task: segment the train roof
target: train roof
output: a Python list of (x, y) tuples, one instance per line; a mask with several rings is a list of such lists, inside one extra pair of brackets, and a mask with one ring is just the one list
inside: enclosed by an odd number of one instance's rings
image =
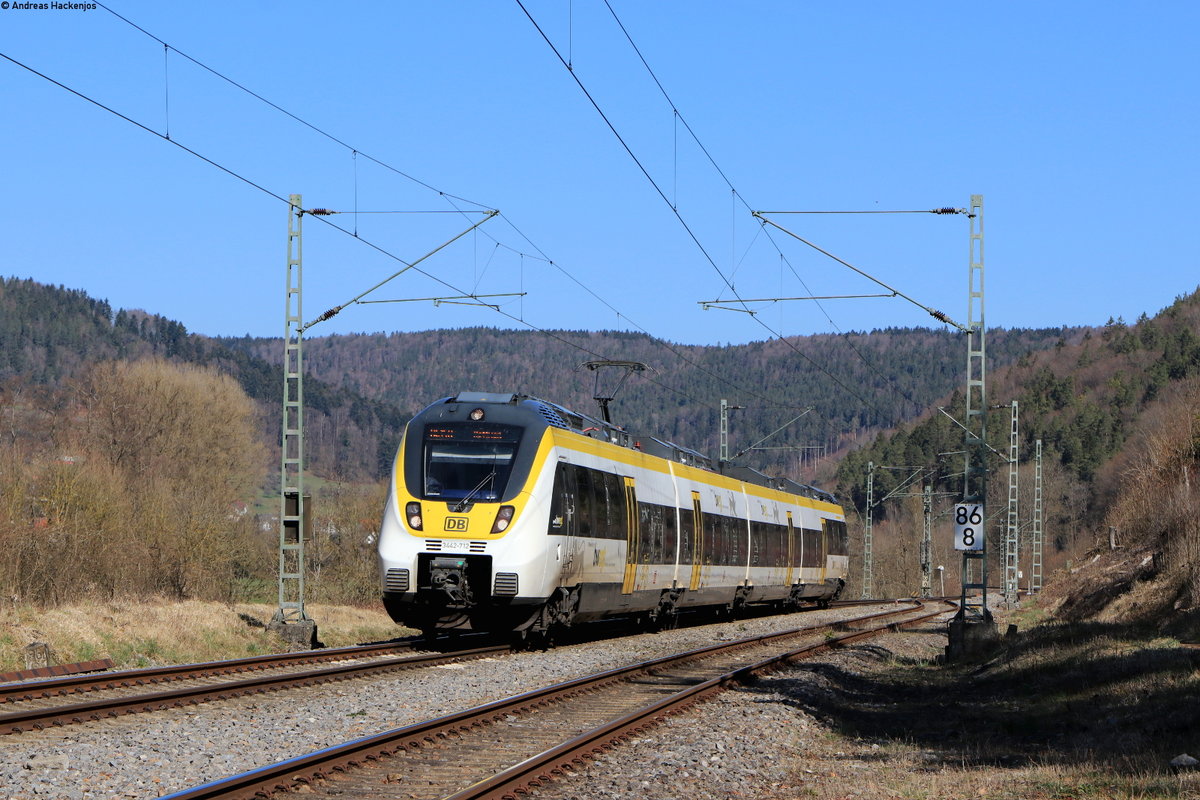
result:
[(728, 476), (752, 484), (835, 504), (836, 500), (833, 494), (812, 486), (798, 483), (789, 479), (770, 476), (755, 469), (726, 462), (714, 464), (713, 460), (695, 450), (652, 436), (638, 436), (616, 425), (586, 414), (572, 411), (552, 402), (528, 395), (516, 393), (461, 392), (454, 396), (444, 398), (440, 403), (459, 403), (500, 404), (525, 407), (539, 415), (550, 426), (567, 430), (686, 465)]

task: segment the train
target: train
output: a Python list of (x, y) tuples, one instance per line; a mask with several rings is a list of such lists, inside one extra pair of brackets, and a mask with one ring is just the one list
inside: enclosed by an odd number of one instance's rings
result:
[(655, 437), (637, 435), (606, 421), (525, 394), (464, 391), (430, 404), (407, 424), (396, 455), (377, 545), (383, 603), (393, 621), (433, 637), (445, 632), (487, 631), (527, 641), (588, 622), (621, 617), (657, 630), (675, 625), (683, 612), (704, 611), (727, 616), (759, 606), (791, 610), (836, 600), (847, 582), (849, 562), (845, 513), (832, 495), (810, 486), (709, 459), (698, 452)]

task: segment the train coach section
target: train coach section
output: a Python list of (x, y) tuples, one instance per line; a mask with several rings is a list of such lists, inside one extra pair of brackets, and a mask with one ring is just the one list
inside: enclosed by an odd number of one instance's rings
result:
[[(852, 608), (749, 620), (561, 647), (545, 652), (515, 653), (390, 676), (236, 699), (230, 701), (9, 736), (0, 741), (0, 782), (6, 797), (25, 798), (156, 797), (365, 736), (639, 660), (775, 630), (860, 615), (869, 610)], [(758, 703), (766, 714), (797, 714), (784, 703)], [(770, 754), (782, 740), (771, 737), (760, 742), (760, 752)], [(697, 778), (704, 771), (692, 767)]]

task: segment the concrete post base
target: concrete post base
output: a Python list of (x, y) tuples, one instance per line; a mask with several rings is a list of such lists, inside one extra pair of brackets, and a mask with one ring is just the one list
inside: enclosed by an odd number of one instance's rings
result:
[(304, 620), (285, 622), (273, 619), (267, 626), (268, 630), (281, 636), (288, 644), (290, 650), (300, 650), (315, 649), (322, 646), (317, 637), (317, 626), (314, 620), (309, 619)]
[(997, 649), (1001, 641), (997, 625), (991, 621), (969, 621), (957, 616), (949, 625), (949, 642), (945, 650), (945, 659), (947, 663), (965, 659), (969, 660), (988, 656)]

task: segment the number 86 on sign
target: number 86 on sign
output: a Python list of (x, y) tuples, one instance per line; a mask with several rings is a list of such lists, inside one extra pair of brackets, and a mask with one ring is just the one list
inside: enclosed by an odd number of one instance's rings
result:
[(955, 505), (955, 550), (978, 551), (984, 549), (984, 518), (983, 505), (979, 503), (961, 503)]

